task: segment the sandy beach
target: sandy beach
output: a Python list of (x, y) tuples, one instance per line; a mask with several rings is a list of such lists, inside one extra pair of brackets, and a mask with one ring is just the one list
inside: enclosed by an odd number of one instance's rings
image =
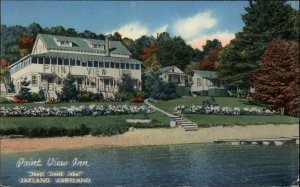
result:
[(273, 125), (260, 125), (240, 126), (224, 127), (220, 126), (218, 127), (202, 128), (197, 131), (184, 131), (184, 128), (179, 127), (172, 129), (135, 129), (134, 131), (123, 134), (110, 137), (95, 137), (91, 136), (77, 137), (67, 137), (45, 138), (14, 138), (16, 139), (4, 138), (1, 139), (1, 153), (18, 152), (22, 152), (37, 151), (57, 149), (69, 149), (89, 147), (118, 146), (126, 147), (127, 146), (160, 145), (175, 144), (198, 143), (208, 143), (220, 139), (240, 139), (263, 138), (270, 138), (285, 137), (298, 136), (299, 128), (299, 124), (289, 125)]

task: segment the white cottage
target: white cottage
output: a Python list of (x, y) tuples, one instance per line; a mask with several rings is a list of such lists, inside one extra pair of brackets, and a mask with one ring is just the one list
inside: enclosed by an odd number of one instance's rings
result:
[(218, 73), (214, 71), (210, 71), (194, 70), (194, 74), (192, 78), (193, 82), (193, 84), (191, 88), (191, 92), (198, 95), (204, 95), (223, 96), (227, 96), (227, 91), (225, 86), (224, 81), (220, 80), (218, 76)]
[(41, 89), (44, 89), (48, 95), (55, 98), (56, 92), (61, 91), (64, 80), (68, 74), (74, 75), (76, 79), (76, 85), (78, 90), (86, 90), (95, 93), (105, 92), (106, 95), (113, 95), (113, 93), (118, 91), (118, 82), (123, 74), (130, 74), (135, 81), (135, 86), (137, 89), (141, 89), (141, 62), (137, 60), (130, 58), (130, 53), (124, 45), (118, 41), (111, 41), (107, 38), (103, 40), (69, 37), (44, 34), (39, 34), (37, 37), (31, 54), (26, 56), (9, 66), (11, 77), (17, 93), (20, 89), (20, 83), (25, 78), (31, 82), (30, 86), (31, 92), (37, 92)]
[(160, 77), (166, 82), (172, 82), (176, 84), (177, 88), (177, 94), (180, 96), (184, 96), (189, 95), (190, 90), (191, 80), (190, 75), (184, 73), (182, 70), (175, 66), (167, 66), (162, 68), (161, 68), (157, 71), (160, 73)]

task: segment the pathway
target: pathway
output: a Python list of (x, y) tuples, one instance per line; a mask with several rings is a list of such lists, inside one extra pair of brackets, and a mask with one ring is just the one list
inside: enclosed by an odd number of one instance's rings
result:
[(146, 104), (150, 107), (164, 114), (173, 120), (177, 122), (176, 123), (177, 125), (181, 125), (184, 129), (186, 131), (197, 131), (198, 129), (198, 125), (189, 120), (185, 119), (180, 116), (177, 116), (169, 113), (149, 103), (147, 99), (143, 102)]

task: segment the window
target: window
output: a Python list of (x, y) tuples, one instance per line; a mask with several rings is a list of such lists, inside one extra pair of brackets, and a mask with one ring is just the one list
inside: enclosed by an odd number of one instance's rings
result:
[(130, 69), (134, 69), (134, 64), (130, 64)]
[(126, 63), (126, 69), (129, 69), (129, 65), (130, 64)]
[(201, 78), (197, 78), (197, 86), (201, 86)]
[(138, 64), (136, 64), (135, 67), (135, 69), (139, 70), (140, 69), (140, 65)]
[(45, 58), (45, 64), (50, 64), (50, 58)]
[(105, 45), (103, 44), (101, 44), (89, 43), (90, 48), (95, 49), (104, 50), (105, 49)]
[(112, 62), (110, 67), (113, 68), (115, 67), (115, 63)]
[(103, 62), (99, 62), (99, 67), (103, 67)]
[(38, 64), (43, 64), (43, 59), (44, 58), (40, 57), (38, 59)]
[(120, 67), (119, 68), (120, 64), (119, 63), (115, 63), (115, 68), (119, 69)]
[(75, 60), (70, 60), (70, 64), (71, 66), (75, 66)]
[(62, 64), (69, 66), (69, 60), (68, 59), (64, 59), (64, 63)]
[(62, 59), (58, 58), (58, 59), (57, 62), (58, 60), (58, 65), (62, 65)]
[(123, 63), (121, 63), (121, 69), (125, 69), (125, 64)]
[(105, 68), (109, 68), (109, 62), (105, 62)]
[(88, 61), (88, 67), (93, 67), (93, 62), (92, 61)]
[(56, 65), (57, 65), (57, 58), (51, 58), (51, 64)]
[(82, 61), (82, 66), (85, 67), (87, 66), (87, 62), (86, 61)]
[(31, 84), (34, 86), (36, 86), (38, 82), (37, 81), (37, 76), (36, 75), (32, 75)]
[(37, 58), (36, 57), (32, 57), (31, 61), (32, 61), (33, 64), (37, 64)]
[(96, 60), (94, 63), (94, 67), (99, 67), (99, 64)]
[(76, 66), (81, 66), (81, 64), (80, 60), (76, 60)]

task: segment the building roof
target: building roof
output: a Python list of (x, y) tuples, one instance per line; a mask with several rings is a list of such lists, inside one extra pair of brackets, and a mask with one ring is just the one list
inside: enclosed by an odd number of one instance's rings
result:
[(173, 68), (176, 68), (180, 70), (178, 67), (173, 65), (174, 66), (167, 66), (163, 67), (158, 70), (159, 73), (164, 73), (168, 71)]
[(194, 73), (202, 77), (211, 79), (218, 78), (218, 72), (214, 71), (208, 71), (198, 70), (194, 70)]
[[(101, 40), (84, 38), (80, 38), (61, 36), (45, 34), (38, 34), (37, 38), (40, 38), (44, 44), (47, 49), (68, 50), (80, 51), (93, 52), (100, 52), (105, 53), (105, 50), (91, 48), (88, 43), (99, 44), (103, 45), (105, 44), (105, 40)], [(125, 46), (119, 41), (111, 41), (110, 39), (109, 43), (110, 47), (110, 53), (115, 54), (131, 55), (131, 54)], [(69, 47), (59, 46), (55, 41), (55, 39), (68, 41), (72, 42), (75, 46)]]
[(136, 63), (141, 64), (141, 62), (135, 59), (131, 58), (119, 57), (103, 56), (88, 54), (83, 54), (69, 53), (51, 52), (46, 52), (48, 53), (32, 54), (31, 55), (31, 56), (46, 57), (55, 57), (71, 59), (75, 59), (88, 60), (94, 61), (113, 62), (121, 62)]

